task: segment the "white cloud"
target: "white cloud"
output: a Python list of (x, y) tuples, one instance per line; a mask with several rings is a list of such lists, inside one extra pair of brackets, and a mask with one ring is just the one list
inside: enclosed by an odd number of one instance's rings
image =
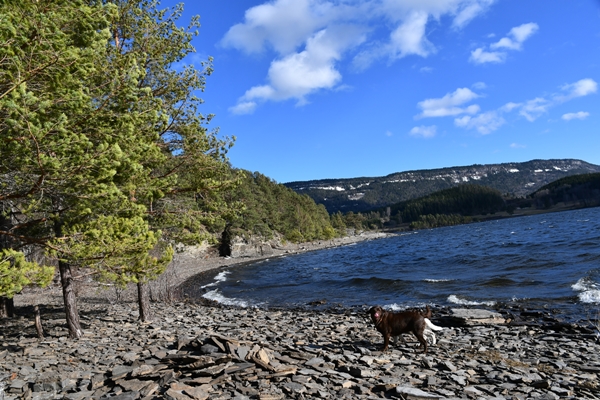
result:
[(539, 27), (536, 23), (527, 23), (511, 29), (507, 37), (502, 38), (497, 42), (490, 45), (490, 49), (496, 49), (503, 48), (513, 50), (521, 50), (523, 42), (536, 32), (538, 31)]
[(420, 126), (412, 128), (410, 132), (409, 132), (411, 136), (414, 136), (424, 138), (431, 138), (437, 135), (437, 128), (434, 124), (433, 126)]
[(386, 136), (388, 137), (392, 137), (393, 135), (394, 134), (390, 131), (388, 129), (385, 133)]
[(513, 143), (509, 146), (514, 149), (519, 149), (526, 148), (526, 145), (515, 143)]
[[(384, 58), (390, 62), (409, 56), (427, 57), (436, 52), (436, 46), (427, 37), (429, 23), (445, 17), (452, 18), (452, 29), (462, 29), (475, 18), (485, 13), (496, 0), (270, 0), (246, 10), (243, 21), (230, 27), (220, 42), (221, 46), (251, 54), (275, 52), (265, 83), (256, 85), (246, 91), (232, 111), (254, 109), (247, 103), (265, 101), (280, 101), (291, 98), (297, 99), (299, 104), (304, 104), (310, 94), (322, 89), (335, 90), (340, 84), (342, 78), (336, 64), (350, 55), (349, 50), (359, 46), (353, 57), (353, 65), (356, 70), (363, 70)], [(321, 50), (329, 54), (319, 55), (314, 43), (318, 32), (327, 31), (330, 42), (321, 46)], [(382, 42), (369, 38), (368, 34), (381, 29), (389, 30), (387, 39)], [(350, 37), (332, 34), (337, 30), (347, 34), (351, 31)], [(307, 78), (309, 82), (295, 83)]]
[(480, 96), (473, 92), (467, 88), (460, 88), (451, 93), (447, 93), (444, 97), (440, 98), (427, 99), (418, 103), (418, 107), (422, 109), (422, 113), (415, 118), (453, 116), (461, 114), (476, 114), (481, 108), (477, 105), (471, 105), (467, 107), (459, 107)]
[(506, 37), (501, 38), (498, 42), (492, 43), (489, 47), (492, 51), (485, 50), (485, 47), (481, 47), (471, 52), (470, 61), (476, 64), (493, 63), (501, 63), (506, 61), (507, 55), (507, 50), (521, 50), (525, 40), (538, 31), (539, 27), (536, 23), (526, 23), (511, 29)]
[(499, 115), (496, 111), (492, 111), (488, 112), (482, 113), (472, 117), (468, 115), (455, 119), (455, 125), (461, 127), (468, 129), (475, 129), (483, 135), (489, 134), (496, 130), (505, 123), (504, 118)]
[(426, 24), (429, 18), (429, 13), (422, 11), (414, 11), (391, 33), (390, 38), (389, 52), (392, 59), (401, 58), (411, 54), (426, 57), (431, 53), (435, 52), (435, 48), (432, 43), (427, 40), (425, 33)]
[(268, 72), (269, 84), (252, 87), (239, 99), (238, 104), (260, 100), (280, 101), (290, 99), (296, 99), (299, 106), (307, 103), (307, 96), (319, 90), (326, 89), (335, 89), (342, 78), (340, 72), (336, 69), (335, 64), (342, 57), (342, 53), (363, 40), (361, 32), (351, 26), (336, 26), (326, 30), (321, 30), (308, 39), (305, 50), (298, 53), (293, 53), (272, 62)]
[(246, 114), (250, 114), (254, 112), (257, 106), (257, 103), (252, 101), (243, 101), (245, 102), (240, 102), (235, 106), (229, 108), (229, 111), (234, 114), (241, 115)]
[(476, 0), (474, 1), (461, 2), (453, 22), (453, 26), (456, 28), (462, 28), (466, 25), (472, 20), (478, 16), (486, 12), (489, 7), (496, 1), (494, 0), (482, 0), (478, 1)]
[(532, 100), (529, 100), (523, 104), (520, 108), (519, 114), (526, 118), (528, 121), (532, 122), (534, 121), (548, 110), (552, 105), (549, 101), (540, 97), (538, 97)]
[[(566, 84), (561, 87), (562, 93), (549, 96), (549, 98), (539, 97), (529, 100), (522, 104), (510, 103), (512, 106), (511, 110), (515, 108), (519, 108), (519, 114), (526, 118), (528, 121), (533, 122), (542, 115), (548, 112), (550, 108), (562, 103), (581, 97), (593, 94), (597, 92), (597, 83), (592, 79), (586, 78), (571, 84)], [(565, 114), (569, 115), (570, 119), (578, 118), (579, 113), (574, 114)], [(564, 114), (563, 119), (565, 119)]]
[(429, 73), (433, 72), (434, 69), (431, 67), (426, 66), (419, 69), (419, 71), (423, 73)]
[(566, 121), (569, 121), (574, 119), (578, 119), (582, 120), (587, 118), (590, 114), (591, 113), (587, 112), (579, 111), (581, 112), (571, 113), (567, 113), (562, 115), (562, 119)]
[(452, 28), (461, 29), (476, 17), (485, 13), (496, 0), (381, 0), (381, 6), (376, 2), (365, 2), (373, 5), (374, 9), (373, 14), (379, 16), (383, 16), (391, 21), (395, 27), (391, 32), (387, 43), (373, 43), (367, 48), (356, 55), (353, 61), (354, 67), (360, 71), (365, 69), (381, 58), (387, 58), (392, 61), (411, 55), (426, 57), (436, 52), (436, 46), (427, 39), (427, 24), (433, 20), (437, 20), (446, 15), (453, 17)]
[(486, 51), (482, 48), (477, 48), (476, 50), (472, 51), (469, 60), (470, 61), (476, 64), (482, 64), (491, 62), (500, 63), (505, 61), (506, 57), (506, 53), (500, 52), (490, 52)]
[(249, 8), (245, 13), (245, 21), (231, 27), (219, 43), (226, 47), (233, 47), (248, 53), (254, 53), (263, 51), (268, 43), (277, 52), (284, 54), (294, 51), (301, 45), (316, 31), (325, 27), (330, 19), (327, 15), (330, 5), (325, 2), (317, 2), (310, 0), (278, 0)]
[(574, 83), (570, 84), (563, 85), (561, 88), (566, 94), (559, 95), (555, 96), (555, 101), (562, 102), (570, 100), (574, 98), (581, 97), (596, 93), (598, 85), (593, 79), (587, 78), (586, 79), (582, 79)]
[(518, 103), (510, 102), (508, 103), (507, 103), (500, 108), (500, 111), (505, 112), (509, 112), (516, 108), (521, 107), (522, 105), (522, 103)]
[(479, 81), (481, 82), (477, 82), (472, 85), (473, 88), (478, 90), (482, 90), (487, 88), (487, 85), (483, 82)]
[[(475, 130), (483, 135), (488, 135), (497, 130), (506, 123), (505, 117), (507, 113), (516, 112), (531, 123), (547, 112), (553, 107), (564, 102), (575, 98), (589, 95), (597, 92), (597, 83), (589, 78), (561, 86), (562, 93), (536, 98), (519, 103), (509, 102), (492, 111), (481, 112), (478, 105), (463, 106), (467, 103), (482, 96), (466, 88), (461, 88), (440, 98), (427, 99), (418, 103), (418, 107), (422, 109), (422, 113), (414, 118), (454, 116), (454, 124), (458, 127)], [(580, 111), (580, 112), (563, 114), (562, 119), (568, 121), (575, 119), (586, 119), (591, 113)], [(480, 81), (471, 86), (484, 90), (486, 85)], [(412, 128), (411, 134), (418, 135), (423, 127)]]

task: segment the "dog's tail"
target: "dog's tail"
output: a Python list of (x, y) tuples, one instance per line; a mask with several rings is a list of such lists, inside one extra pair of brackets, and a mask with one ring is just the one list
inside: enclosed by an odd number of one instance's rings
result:
[(444, 329), (444, 328), (433, 324), (428, 318), (424, 318), (424, 320), (427, 326), (430, 330), (436, 331), (440, 331)]

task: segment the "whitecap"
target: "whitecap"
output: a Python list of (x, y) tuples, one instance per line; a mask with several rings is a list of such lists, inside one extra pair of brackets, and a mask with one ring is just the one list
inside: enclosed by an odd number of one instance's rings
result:
[(449, 282), (454, 280), (452, 279), (423, 279), (424, 282), (432, 283)]
[(416, 308), (420, 308), (424, 310), (427, 305), (428, 304), (422, 303), (408, 305), (406, 304), (402, 305), (395, 303), (391, 303), (393, 304), (384, 305), (383, 308), (387, 310), (396, 312), (400, 311), (404, 311), (410, 308), (411, 309)]
[(232, 272), (228, 271), (223, 271), (218, 274), (215, 277), (213, 282), (209, 284), (201, 286), (201, 288), (204, 288), (216, 286), (219, 282), (223, 282), (227, 280), (227, 275), (228, 275)]
[(489, 306), (493, 306), (497, 303), (494, 301), (483, 301), (481, 302), (462, 299), (455, 295), (450, 295), (447, 300), (451, 303), (462, 305), (468, 305), (475, 306), (482, 305)]
[(396, 303), (395, 303), (388, 305), (384, 306), (384, 308), (393, 311), (402, 311), (406, 309), (406, 306), (401, 306)]
[(588, 277), (584, 277), (579, 279), (576, 283), (571, 286), (573, 290), (580, 292), (578, 295), (579, 301), (583, 303), (600, 303), (600, 291), (598, 288), (598, 284)]
[(589, 303), (600, 304), (600, 290), (587, 290), (582, 292), (578, 295), (580, 302), (585, 303)]
[(587, 291), (596, 289), (597, 287), (596, 283), (588, 277), (583, 277), (585, 278), (580, 278), (576, 283), (571, 286), (573, 290), (580, 291)]
[(249, 306), (248, 302), (241, 300), (233, 298), (228, 298), (224, 296), (216, 289), (206, 293), (201, 297), (203, 297), (209, 300), (212, 300), (224, 305), (236, 306), (246, 308)]

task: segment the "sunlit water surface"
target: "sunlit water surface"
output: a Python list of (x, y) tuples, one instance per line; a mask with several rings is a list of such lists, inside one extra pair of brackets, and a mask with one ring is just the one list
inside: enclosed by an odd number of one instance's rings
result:
[(324, 300), (330, 305), (349, 307), (379, 304), (398, 309), (429, 304), (446, 306), (469, 305), (485, 307), (521, 305), (533, 309), (553, 309), (569, 321), (585, 320), (600, 310), (600, 208), (587, 209), (516, 218), (406, 233), (384, 239), (363, 242), (353, 245), (268, 260), (215, 272), (198, 289), (196, 295), (216, 300), (223, 303), (243, 306), (292, 307), (303, 306), (310, 302)]

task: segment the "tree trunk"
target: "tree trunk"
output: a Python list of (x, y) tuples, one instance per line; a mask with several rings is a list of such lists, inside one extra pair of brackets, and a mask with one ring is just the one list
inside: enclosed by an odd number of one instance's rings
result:
[(13, 317), (14, 315), (14, 299), (3, 296), (0, 296), (0, 317)]
[(66, 317), (70, 338), (75, 339), (80, 338), (83, 334), (80, 324), (74, 287), (74, 281), (69, 263), (59, 261), (59, 268), (61, 280)]
[(39, 309), (39, 305), (35, 305), (34, 307), (34, 311), (35, 325), (38, 338), (42, 339), (44, 336), (43, 327), (42, 327), (40, 311)]
[(141, 282), (137, 282), (138, 295), (139, 317), (140, 322), (151, 322), (153, 317), (152, 316), (148, 293), (147, 286)]
[[(13, 298), (9, 298), (4, 296), (0, 296), (0, 317), (14, 317), (14, 302)], [(10, 216), (11, 215), (7, 216), (6, 211), (11, 209), (5, 204), (0, 202), (0, 230), (3, 231), (8, 232), (12, 226), (12, 220)], [(0, 235), (0, 249), (10, 249), (12, 244), (11, 238), (6, 235)]]

